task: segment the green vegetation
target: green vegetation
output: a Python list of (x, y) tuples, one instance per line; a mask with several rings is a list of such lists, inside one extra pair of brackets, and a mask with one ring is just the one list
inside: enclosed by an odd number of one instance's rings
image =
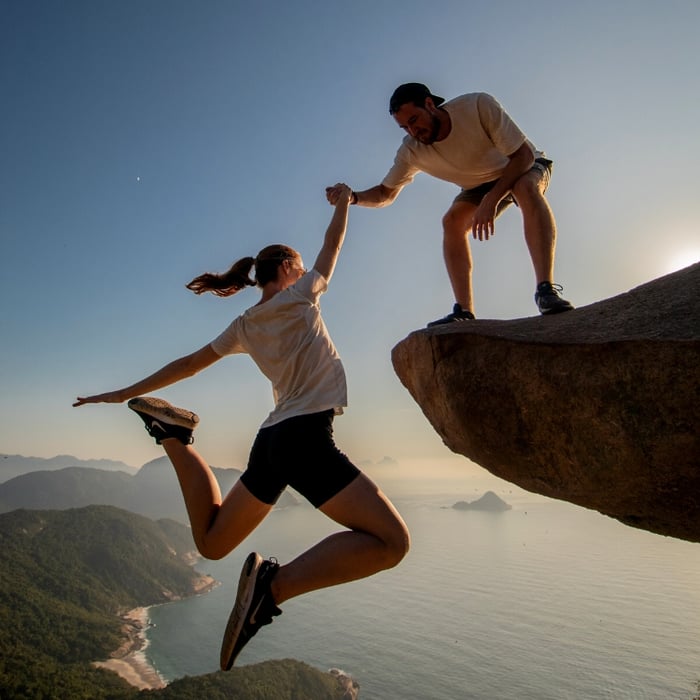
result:
[(232, 698), (250, 700), (332, 700), (342, 698), (343, 694), (339, 690), (337, 681), (329, 674), (322, 673), (303, 663), (288, 659), (277, 661), (271, 661), (235, 669), (231, 672), (225, 673), (220, 672), (197, 677), (187, 677), (176, 681), (163, 690), (149, 692), (165, 700), (228, 700)]
[(92, 661), (106, 659), (124, 642), (119, 614), (136, 607), (152, 605), (192, 594), (196, 573), (182, 558), (193, 547), (189, 529), (173, 521), (154, 521), (110, 506), (92, 506), (64, 511), (36, 511), (20, 510), (0, 515), (0, 697), (17, 699), (119, 700), (148, 694), (169, 698), (236, 698), (240, 700), (279, 698), (318, 700), (342, 697), (334, 678), (295, 661), (277, 661), (194, 678), (184, 678), (159, 691), (139, 691), (114, 673), (91, 666)]

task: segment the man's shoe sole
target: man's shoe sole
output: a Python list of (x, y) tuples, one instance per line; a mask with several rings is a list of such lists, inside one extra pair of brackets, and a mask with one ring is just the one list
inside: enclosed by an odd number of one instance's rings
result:
[(574, 310), (573, 306), (570, 305), (565, 307), (561, 307), (544, 310), (540, 309), (540, 313), (543, 315), (552, 315), (570, 311)]
[(442, 325), (450, 325), (448, 324), (470, 321), (476, 320), (474, 316), (464, 316), (462, 317), (453, 317), (445, 320), (445, 318), (430, 322), (426, 324), (426, 327), (429, 328)]

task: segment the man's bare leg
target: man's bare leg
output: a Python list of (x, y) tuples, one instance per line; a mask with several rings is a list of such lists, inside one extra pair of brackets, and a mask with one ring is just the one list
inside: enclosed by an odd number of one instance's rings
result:
[(476, 206), (467, 202), (454, 202), (443, 218), (443, 254), (448, 276), (456, 301), (463, 309), (474, 314), (474, 309), (472, 285), (472, 260), (469, 242), (469, 238), (472, 221)]
[(544, 175), (536, 170), (530, 170), (517, 181), (512, 191), (522, 212), (524, 225), (524, 234), (532, 262), (536, 280), (535, 300), (539, 309), (542, 314), (553, 314), (573, 310), (572, 304), (560, 296), (561, 287), (554, 284), (554, 264), (556, 241), (556, 223), (550, 207), (544, 195), (545, 181)]
[(535, 170), (531, 170), (520, 178), (516, 183), (513, 189), (513, 193), (522, 212), (525, 238), (533, 265), (537, 284), (545, 281), (554, 282), (553, 273), (556, 242), (556, 223), (551, 209), (544, 195), (544, 183), (542, 174)]

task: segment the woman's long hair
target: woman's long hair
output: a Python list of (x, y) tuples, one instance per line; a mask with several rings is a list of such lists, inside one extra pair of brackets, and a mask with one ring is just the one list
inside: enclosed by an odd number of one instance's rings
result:
[[(229, 297), (247, 286), (263, 286), (277, 278), (278, 268), (284, 260), (297, 258), (298, 254), (290, 247), (279, 244), (275, 244), (262, 249), (255, 258), (251, 257), (245, 257), (233, 263), (229, 270), (223, 273), (205, 273), (194, 278), (186, 287), (198, 295), (209, 291), (219, 297)], [(256, 267), (254, 278), (249, 277), (252, 267)]]

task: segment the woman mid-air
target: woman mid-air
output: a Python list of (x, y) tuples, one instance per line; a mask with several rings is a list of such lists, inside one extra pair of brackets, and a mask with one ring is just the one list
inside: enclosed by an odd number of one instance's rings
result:
[[(225, 630), (221, 653), (221, 669), (230, 669), (241, 650), (261, 626), (271, 623), (285, 600), (314, 590), (366, 577), (399, 564), (409, 549), (409, 534), (401, 517), (383, 492), (336, 447), (333, 438), (333, 418), (347, 405), (345, 373), (341, 361), (321, 317), (319, 299), (331, 279), (346, 232), (351, 189), (338, 184), (335, 209), (313, 268), (306, 272), (300, 254), (285, 245), (268, 245), (254, 258), (242, 258), (223, 274), (202, 274), (186, 286), (197, 294), (211, 292), (223, 298), (255, 284), (262, 289), (261, 299), (234, 320), (215, 340), (189, 355), (174, 360), (146, 378), (120, 390), (79, 398), (73, 405), (124, 402), (142, 418), (149, 434), (163, 447), (177, 473), (198, 551), (206, 558), (221, 559), (238, 546), (268, 514), (286, 487), (291, 486), (324, 514), (346, 528), (322, 540), (295, 559), (282, 565), (255, 552), (247, 557), (240, 576), (236, 600)], [(246, 470), (224, 499), (209, 465), (192, 446), (192, 433), (199, 420), (194, 413), (145, 395), (198, 373), (225, 355), (247, 352), (272, 384), (275, 407), (262, 424), (251, 449)]]

